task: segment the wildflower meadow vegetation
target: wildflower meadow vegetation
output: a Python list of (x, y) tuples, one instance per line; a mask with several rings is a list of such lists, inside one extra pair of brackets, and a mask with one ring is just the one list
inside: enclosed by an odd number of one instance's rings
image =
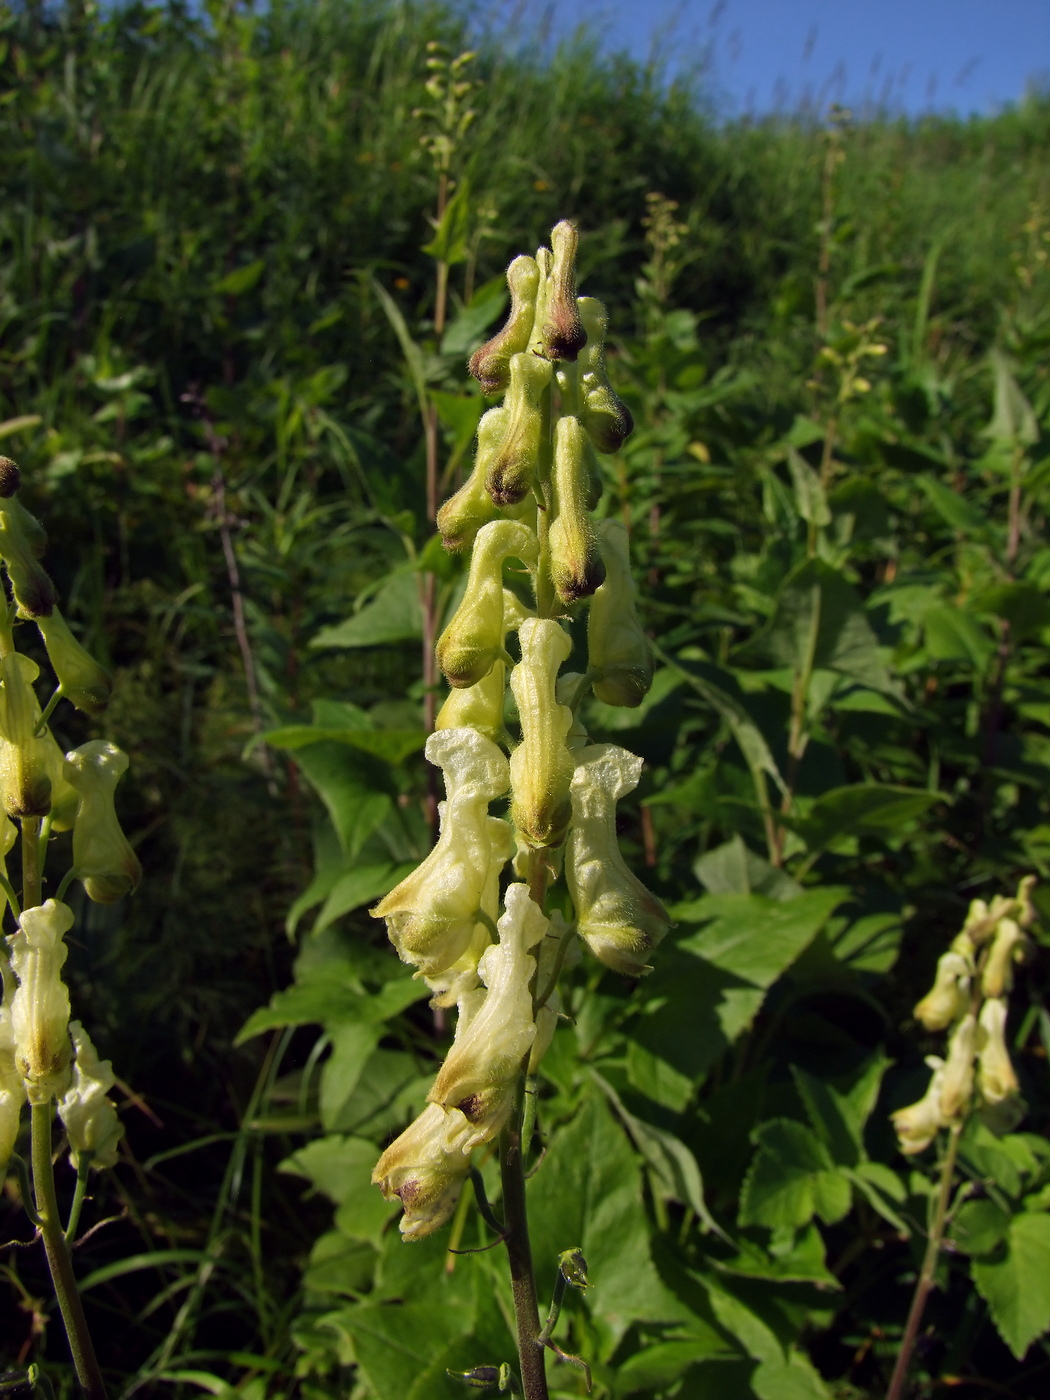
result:
[(0, 1396), (436, 1400), (477, 1393), (646, 1400), (931, 1400), (947, 1391), (1040, 1400), (1050, 1384), (1050, 542), (1050, 101), (1037, 93), (992, 117), (825, 113), (725, 121), (693, 83), (575, 40), (556, 50), (483, 27), (450, 0), (214, 0), (120, 5), (0, 5), (0, 559), (0, 836), (6, 948), (0, 1016), (0, 1154), (4, 1159)]

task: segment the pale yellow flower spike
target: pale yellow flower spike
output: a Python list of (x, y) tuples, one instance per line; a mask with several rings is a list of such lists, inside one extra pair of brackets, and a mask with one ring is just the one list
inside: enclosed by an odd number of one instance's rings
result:
[(69, 1083), (71, 1046), (68, 1031), (70, 1004), (61, 973), (67, 954), (64, 936), (75, 922), (68, 906), (51, 898), (42, 905), (24, 911), (11, 941), (11, 964), (19, 984), (12, 999), (11, 1014), (15, 1064), (23, 1079), (30, 1103), (44, 1103), (64, 1093)]
[(404, 1212), (400, 1225), (401, 1234), (406, 1241), (423, 1238), (441, 1226), (452, 1215), (470, 1167), (470, 1154), (463, 1147), (471, 1127), (462, 1113), (430, 1104), (382, 1154), (372, 1174), (372, 1181), (388, 1200), (400, 1199)]
[(438, 841), (426, 859), (371, 911), (374, 917), (385, 919), (392, 942), (403, 961), (416, 965), (425, 976), (435, 977), (453, 966), (469, 947), (487, 883), (494, 842), (487, 804), (507, 791), (509, 775), (506, 757), (497, 746), (474, 729), (460, 728), (435, 731), (426, 744), (426, 758), (444, 770), (447, 798), (440, 806), (441, 828)]
[(460, 1110), (473, 1127), (466, 1143), (468, 1149), (489, 1141), (500, 1131), (513, 1106), (517, 1076), (536, 1036), (530, 982), (537, 964), (529, 952), (547, 932), (547, 921), (523, 884), (512, 884), (505, 894), (506, 911), (498, 923), (500, 942), (484, 952), (478, 970), (488, 990), (470, 993), (463, 999), (461, 1015), (453, 1044), (428, 1097), (431, 1102)]
[(638, 785), (643, 760), (612, 744), (593, 745), (580, 751), (571, 786), (573, 820), (567, 844), (565, 867), (566, 879), (576, 912), (579, 933), (593, 953), (605, 964), (628, 976), (638, 977), (650, 970), (646, 958), (670, 927), (670, 919), (662, 905), (626, 867), (619, 849), (616, 832), (616, 802)]
[(651, 650), (635, 610), (635, 589), (630, 570), (628, 537), (625, 527), (619, 521), (603, 520), (597, 526), (598, 547), (606, 570), (605, 582), (596, 591), (590, 603), (587, 632), (589, 665), (598, 675), (594, 685), (594, 695), (605, 704), (628, 707), (638, 706), (651, 686), (653, 671)]

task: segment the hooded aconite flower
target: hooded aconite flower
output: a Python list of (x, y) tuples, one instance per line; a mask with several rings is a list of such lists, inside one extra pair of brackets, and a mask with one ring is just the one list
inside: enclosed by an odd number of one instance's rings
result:
[(970, 1003), (970, 983), (973, 970), (972, 960), (959, 952), (952, 950), (939, 957), (933, 989), (915, 1006), (914, 1015), (928, 1031), (942, 1031), (966, 1013)]
[(54, 585), (38, 560), (46, 544), (46, 535), (40, 524), (21, 504), (16, 493), (0, 497), (0, 554), (5, 564), (16, 603), (24, 615), (36, 619), (50, 615), (56, 600)]
[(1027, 950), (1028, 940), (1019, 924), (1012, 917), (1003, 917), (999, 922), (982, 972), (981, 985), (984, 997), (999, 998), (1012, 989), (1014, 964), (1022, 960)]
[(15, 1065), (24, 1080), (29, 1101), (39, 1104), (65, 1092), (69, 1082), (70, 1043), (68, 1029), (70, 1010), (68, 993), (60, 975), (68, 952), (63, 938), (74, 922), (71, 909), (51, 898), (42, 905), (25, 910), (10, 941), (11, 964), (19, 984), (10, 1003)]
[(469, 362), (470, 373), (477, 379), (486, 395), (493, 395), (507, 388), (510, 376), (509, 365), (512, 356), (527, 350), (532, 333), (540, 272), (536, 261), (526, 254), (513, 259), (507, 270), (506, 277), (511, 296), (511, 308), (507, 322), (495, 336), (477, 350)]
[(981, 1009), (977, 1034), (978, 1058), (978, 1087), (983, 1101), (989, 1105), (996, 1105), (1019, 1092), (1019, 1085), (1005, 1042), (1005, 1034), (1008, 1007), (1004, 999), (996, 997), (987, 999)]
[(100, 1061), (87, 1033), (78, 1021), (70, 1021), (69, 1030), (75, 1052), (72, 1084), (59, 1101), (58, 1112), (66, 1129), (73, 1163), (79, 1168), (81, 1156), (90, 1152), (92, 1168), (110, 1167), (116, 1162), (118, 1146), (124, 1130), (117, 1116), (115, 1105), (106, 1095), (115, 1082), (111, 1061)]
[(512, 816), (519, 833), (532, 848), (555, 846), (562, 840), (570, 815), (569, 786), (575, 761), (565, 742), (573, 720), (571, 709), (557, 703), (555, 689), (558, 670), (571, 652), (571, 639), (556, 620), (531, 618), (520, 626), (521, 662), (512, 672), (511, 687), (518, 707), (523, 739), (511, 756)]
[(607, 314), (604, 305), (595, 298), (582, 297), (577, 300), (580, 316), (587, 335), (587, 343), (578, 357), (580, 384), (580, 418), (596, 448), (606, 454), (617, 452), (633, 430), (633, 420), (628, 409), (611, 388), (605, 371), (603, 347), (607, 324)]
[(14, 1034), (11, 1008), (6, 999), (0, 1010), (0, 1171), (5, 1168), (11, 1157), (19, 1130), (21, 1109), (26, 1100), (26, 1087), (15, 1060)]
[(0, 693), (0, 782), (5, 810), (9, 816), (21, 818), (47, 815), (51, 806), (51, 784), (46, 741), (34, 733), (40, 713), (32, 683), (39, 676), (39, 668), (28, 656), (12, 651), (0, 660), (0, 678), (3, 684)]
[(430, 1104), (382, 1154), (372, 1174), (372, 1182), (380, 1187), (386, 1200), (400, 1199), (404, 1210), (399, 1230), (406, 1241), (425, 1237), (442, 1225), (452, 1214), (470, 1168), (470, 1155), (463, 1145), (471, 1132), (471, 1126), (458, 1110), (447, 1111), (436, 1104)]
[(478, 965), (482, 955), (492, 942), (490, 928), (494, 928), (499, 915), (500, 875), (513, 850), (513, 836), (509, 824), (503, 819), (489, 816), (486, 821), (491, 843), (489, 861), (480, 903), (480, 911), (485, 917), (477, 922), (467, 948), (457, 961), (436, 975), (423, 977), (433, 994), (431, 1007), (452, 1007), (462, 996), (478, 987)]
[(576, 295), (576, 256), (579, 239), (576, 226), (564, 219), (551, 232), (551, 248), (553, 259), (542, 305), (537, 307), (537, 321), (541, 323), (541, 335), (544, 355), (550, 360), (576, 361), (587, 340), (587, 334), (582, 325)]
[(945, 1062), (937, 1056), (929, 1056), (926, 1062), (934, 1071), (925, 1095), (918, 1102), (892, 1113), (891, 1118), (898, 1136), (901, 1153), (908, 1155), (917, 1154), (925, 1149), (933, 1140), (942, 1124), (941, 1096), (945, 1072)]
[(530, 984), (537, 962), (528, 952), (546, 934), (547, 921), (524, 884), (511, 884), (505, 896), (506, 911), (497, 924), (501, 941), (483, 952), (478, 971), (488, 990), (469, 992), (463, 999), (455, 1039), (428, 1097), (433, 1103), (460, 1110), (472, 1126), (466, 1145), (468, 1149), (489, 1141), (500, 1131), (513, 1105), (517, 1078), (536, 1035)]
[(107, 707), (112, 689), (112, 679), (102, 666), (93, 658), (73, 635), (56, 605), (49, 616), (38, 617), (36, 621), (44, 641), (48, 656), (64, 695), (79, 709), (94, 716), (102, 714)]
[(549, 388), (553, 371), (548, 361), (526, 353), (512, 355), (510, 362), (510, 385), (504, 402), (508, 417), (502, 440), (490, 459), (486, 479), (486, 488), (496, 506), (512, 506), (522, 501), (536, 484), (536, 472), (549, 435)]
[(504, 653), (505, 634), (502, 568), (505, 558), (517, 557), (527, 564), (535, 562), (537, 551), (535, 537), (525, 525), (511, 520), (498, 520), (482, 527), (476, 536), (466, 587), (459, 607), (438, 641), (436, 650), (439, 664), (450, 684), (458, 688), (472, 686), (485, 677)]
[(964, 1117), (969, 1109), (973, 1093), (974, 1075), (974, 1059), (977, 1028), (977, 1018), (971, 1013), (963, 1017), (956, 1026), (949, 1041), (947, 1057), (941, 1091), (942, 1124), (946, 1126)]
[(490, 464), (506, 433), (508, 413), (504, 406), (491, 409), (483, 415), (478, 425), (475, 464), (471, 474), (460, 489), (440, 507), (436, 520), (444, 548), (451, 552), (459, 552), (471, 547), (479, 529), (497, 517), (497, 509), (486, 486)]
[(501, 819), (488, 817), (488, 803), (506, 792), (509, 780), (507, 758), (496, 745), (472, 728), (443, 729), (429, 736), (425, 750), (427, 758), (444, 771), (447, 799), (439, 807), (441, 826), (438, 841), (426, 859), (371, 911), (374, 917), (386, 919), (390, 938), (403, 961), (416, 965), (425, 976), (436, 977), (457, 962), (469, 947), (486, 888), (494, 846), (492, 822)]
[(127, 754), (107, 741), (93, 740), (67, 754), (63, 771), (66, 779), (79, 795), (73, 834), (73, 857), (75, 869), (90, 899), (103, 904), (113, 903), (135, 889), (141, 877), (141, 865), (120, 827), (114, 803), (116, 785), (128, 766)]
[(652, 683), (653, 667), (651, 650), (636, 613), (634, 601), (635, 591), (630, 571), (628, 538), (625, 527), (618, 521), (602, 520), (597, 527), (598, 546), (606, 571), (605, 581), (591, 599), (587, 631), (589, 664), (599, 677), (594, 684), (594, 695), (606, 704), (629, 707), (638, 706)]
[(638, 785), (643, 761), (615, 744), (591, 745), (580, 752), (571, 785), (572, 823), (567, 844), (565, 866), (566, 878), (576, 912), (579, 933), (593, 953), (606, 965), (628, 976), (637, 977), (648, 971), (647, 956), (665, 935), (671, 920), (661, 904), (626, 867), (619, 849), (616, 832), (616, 802)]
[[(501, 659), (495, 661), (488, 674), (472, 686), (452, 689), (437, 715), (434, 726), (437, 730), (468, 726), (476, 729), (497, 744), (506, 744), (507, 738), (504, 722), (504, 707), (506, 687), (506, 663)], [(507, 632), (515, 629), (531, 614), (511, 591), (503, 588), (503, 612), (504, 646)]]
[(579, 419), (570, 415), (559, 418), (556, 429), (552, 480), (553, 494), (553, 516), (549, 531), (550, 565), (552, 578), (560, 601), (569, 604), (592, 594), (605, 577), (605, 569), (598, 552), (594, 528), (587, 507), (587, 498), (592, 471), (590, 443)]

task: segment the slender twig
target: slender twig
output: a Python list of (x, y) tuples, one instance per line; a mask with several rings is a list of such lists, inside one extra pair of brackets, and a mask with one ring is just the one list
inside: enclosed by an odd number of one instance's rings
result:
[(60, 1217), (55, 1188), (51, 1155), (51, 1102), (32, 1104), (32, 1161), (36, 1207), (54, 1288), (59, 1304), (78, 1378), (88, 1400), (106, 1400), (107, 1392), (96, 1357), (74, 1274), (70, 1252)]
[(948, 1144), (942, 1165), (940, 1181), (925, 1253), (887, 1395), (885, 1400), (902, 1400), (909, 1370), (928, 1296), (933, 1288), (948, 1211), (960, 1138), (964, 1124), (960, 1122), (950, 1127)]

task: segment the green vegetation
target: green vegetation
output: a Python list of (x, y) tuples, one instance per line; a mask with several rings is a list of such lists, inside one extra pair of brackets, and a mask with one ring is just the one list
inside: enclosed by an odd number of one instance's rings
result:
[[(458, 72), (473, 119), (454, 131), (444, 165), (426, 60), (467, 49), (467, 24), (445, 5), (298, 0), (261, 9), (134, 5), (103, 14), (71, 2), (1, 11), (0, 437), (53, 541), (47, 560), (75, 632), (118, 678), (104, 730), (132, 758), (119, 806), (146, 873), (136, 896), (105, 907), (68, 892), (78, 920), (65, 974), (120, 1082), (122, 1161), (93, 1183), (74, 1260), (111, 1394), (427, 1398), (465, 1394), (445, 1373), (513, 1360), (500, 1253), (448, 1256), (448, 1231), (405, 1246), (369, 1177), (379, 1150), (418, 1112), (451, 1036), (366, 912), (428, 850), (433, 790), (424, 765), (423, 636), (446, 616), (464, 575), (441, 551), (426, 513), (428, 453), (442, 499), (462, 475), (483, 403), (463, 364), (504, 311), (503, 267), (564, 217), (580, 224), (580, 289), (610, 306), (610, 374), (638, 427), (605, 470), (599, 513), (628, 523), (644, 621), (658, 649), (655, 685), (637, 710), (582, 703), (588, 731), (645, 757), (642, 785), (621, 807), (623, 850), (678, 922), (639, 984), (581, 960), (562, 993), (570, 1013), (541, 1068), (537, 1140), (548, 1147), (528, 1190), (540, 1287), (553, 1287), (559, 1253), (581, 1244), (592, 1286), (566, 1298), (555, 1340), (591, 1365), (596, 1395), (776, 1400), (885, 1395), (921, 1264), (941, 1151), (959, 1151), (946, 1238), (912, 1366), (914, 1395), (961, 1383), (1032, 1400), (1045, 1393), (1050, 1098), (1046, 942), (1017, 975), (1006, 1033), (1028, 1114), (998, 1138), (976, 1116), (920, 1155), (901, 1157), (888, 1114), (921, 1098), (943, 1040), (912, 1015), (973, 899), (1012, 896), (1024, 874), (1050, 879), (1050, 548), (1048, 544), (1050, 103), (1037, 99), (993, 119), (717, 125), (689, 92), (663, 91), (658, 75), (577, 45), (552, 56), (484, 48)], [(6, 1363), (41, 1361), (60, 1395), (76, 1393), (40, 1252), (4, 1249)], [(97, 736), (91, 719), (61, 709), (53, 725), (64, 750)], [(449, 1226), (462, 1249), (492, 1238), (469, 1203)], [(555, 1394), (583, 1394), (581, 1371), (551, 1366)], [(67, 1209), (76, 1178), (59, 1164), (59, 1199)], [(12, 1200), (5, 1239), (28, 1237)]]

